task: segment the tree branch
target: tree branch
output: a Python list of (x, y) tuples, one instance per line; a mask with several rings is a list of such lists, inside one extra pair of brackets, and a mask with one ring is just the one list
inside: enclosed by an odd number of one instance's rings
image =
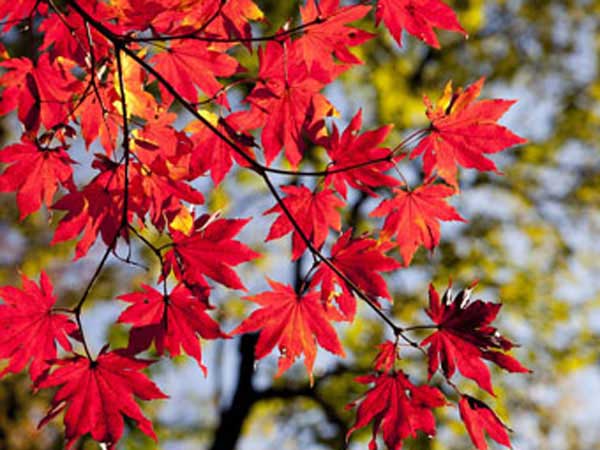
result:
[(219, 425), (215, 433), (213, 442), (209, 450), (234, 450), (241, 435), (243, 425), (251, 409), (257, 398), (253, 385), (254, 367), (255, 360), (254, 355), (254, 351), (258, 338), (258, 334), (246, 334), (241, 337), (239, 350), (240, 358), (237, 387), (230, 406), (221, 412)]

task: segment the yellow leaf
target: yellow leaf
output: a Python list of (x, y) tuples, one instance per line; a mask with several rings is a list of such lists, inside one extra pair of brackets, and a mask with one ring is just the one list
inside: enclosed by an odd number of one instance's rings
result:
[(194, 219), (190, 211), (186, 208), (182, 208), (178, 214), (173, 220), (170, 224), (171, 228), (179, 231), (188, 236), (191, 232), (193, 227)]

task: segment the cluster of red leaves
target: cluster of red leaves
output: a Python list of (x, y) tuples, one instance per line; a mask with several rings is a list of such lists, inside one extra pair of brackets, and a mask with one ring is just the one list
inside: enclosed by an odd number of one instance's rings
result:
[[(418, 431), (421, 431), (432, 437), (435, 433), (435, 421), (432, 409), (446, 405), (445, 397), (439, 389), (427, 385), (417, 386), (410, 382), (406, 374), (400, 372), (394, 372), (363, 376), (355, 380), (360, 383), (369, 384), (373, 383), (374, 387), (368, 390), (358, 406), (356, 422), (348, 432), (348, 436), (357, 429), (364, 427), (373, 421), (373, 436), (369, 445), (370, 450), (377, 450), (376, 439), (377, 433), (381, 430), (385, 444), (391, 450), (396, 450), (402, 448), (402, 441), (408, 437), (416, 437)], [(347, 406), (354, 407), (355, 401)]]
[[(292, 234), (292, 261), (310, 252), (315, 262), (299, 288), (269, 280), (270, 290), (245, 298), (260, 306), (230, 333), (260, 332), (254, 356), (261, 359), (278, 347), (280, 376), (302, 355), (310, 379), (319, 346), (338, 356), (345, 356), (335, 323), (354, 321), (359, 297), (390, 325), (398, 338), (407, 336), (382, 312), (379, 301), (393, 299), (383, 274), (409, 265), (420, 246), (432, 251), (439, 243), (441, 221), (465, 221), (447, 201), (458, 192), (457, 167), (497, 170), (486, 156), (524, 141), (496, 122), (514, 102), (505, 100), (477, 100), (484, 80), (454, 92), (450, 83), (435, 106), (425, 97), (430, 128), (414, 135), (420, 138), (409, 157), (423, 156), (424, 177), (420, 186), (411, 187), (395, 174), (404, 145), (391, 149), (384, 146), (392, 125), (362, 132), (362, 114), (359, 110), (342, 132), (330, 119), (336, 112), (323, 89), (360, 61), (350, 49), (376, 36), (353, 25), (373, 12), (376, 24), (383, 22), (400, 45), (403, 30), (437, 49), (440, 45), (433, 28), (466, 34), (452, 9), (439, 0), (377, 0), (374, 4), (340, 5), (339, 0), (309, 0), (299, 8), (301, 24), (287, 25), (271, 36), (255, 36), (252, 23), (265, 19), (253, 0), (207, 1), (67, 0), (60, 5), (28, 0), (0, 6), (3, 33), (26, 20), (43, 38), (35, 58), (12, 57), (0, 46), (0, 116), (14, 111), (24, 128), (21, 140), (0, 150), (0, 192), (15, 192), (21, 220), (42, 208), (63, 212), (51, 242), (76, 241), (75, 259), (85, 257), (99, 237), (107, 250), (78, 304), (68, 307), (57, 306), (49, 278), (42, 272), (39, 286), (24, 276), (22, 288), (0, 288), (1, 358), (9, 361), (0, 375), (18, 372), (27, 367), (36, 389), (58, 388), (42, 425), (63, 411), (68, 449), (85, 433), (113, 448), (124, 432), (124, 416), (131, 418), (146, 435), (157, 438), (136, 401), (166, 397), (141, 371), (153, 363), (138, 356), (153, 346), (158, 356), (188, 354), (204, 370), (200, 340), (230, 337), (209, 314), (213, 283), (232, 289), (246, 290), (235, 268), (260, 256), (237, 237), (251, 219), (223, 219), (218, 214), (194, 213), (206, 201), (194, 181), (209, 174), (216, 187), (236, 165), (258, 174), (270, 190), (276, 203), (263, 214), (278, 214), (264, 240), (269, 241)], [(450, 386), (456, 370), (493, 394), (487, 360), (513, 373), (527, 370), (505, 352), (514, 345), (490, 326), (501, 307), (480, 300), (468, 304), (468, 290), (452, 299), (448, 290), (441, 300), (432, 287), (428, 312), (436, 330), (420, 344), (427, 347), (430, 379), (440, 366)], [(373, 421), (372, 450), (380, 430), (387, 446), (395, 450), (419, 431), (435, 434), (434, 410), (453, 400), (436, 387), (413, 384), (399, 368), (396, 343), (384, 343), (374, 365), (376, 373), (359, 378), (357, 382), (373, 385), (358, 406), (357, 419), (349, 434)], [(82, 308), (98, 274), (120, 241), (129, 246), (136, 237), (160, 260), (159, 288), (142, 284), (142, 290), (117, 297), (128, 304), (117, 321), (130, 326), (128, 347), (90, 354), (81, 325)], [(476, 447), (485, 449), (484, 431), (500, 444), (510, 445), (505, 426), (485, 403), (458, 391), (460, 414)], [(369, 215), (384, 218), (381, 231), (357, 236), (341, 220), (350, 189), (375, 198), (389, 193)], [(72, 141), (77, 136), (96, 150), (91, 181), (75, 185)], [(278, 191), (269, 178), (270, 174), (321, 177), (322, 184), (286, 184)], [(228, 93), (241, 83), (249, 86), (238, 110), (233, 110)], [(319, 146), (327, 160), (325, 170), (307, 173), (295, 169), (313, 166)], [(158, 248), (148, 239), (147, 227), (161, 233), (169, 243)], [(191, 114), (183, 127), (171, 109), (177, 103)], [(240, 53), (256, 55), (256, 73), (241, 64)], [(293, 170), (281, 167), (283, 156)], [(401, 262), (391, 255), (397, 249)]]
[[(490, 324), (495, 318), (502, 305), (478, 300), (470, 303), (470, 295), (473, 285), (468, 289), (462, 290), (453, 297), (449, 286), (441, 300), (434, 287), (430, 286), (429, 308), (425, 311), (435, 324), (431, 326), (435, 331), (421, 342), (420, 346), (428, 346), (429, 378), (437, 371), (441, 362), (443, 375), (459, 397), (458, 404), (461, 417), (473, 442), (478, 449), (487, 449), (484, 432), (492, 439), (510, 448), (509, 429), (484, 402), (461, 392), (450, 380), (457, 368), (467, 378), (475, 380), (478, 385), (492, 394), (489, 370), (483, 361), (489, 360), (510, 372), (530, 372), (515, 359), (504, 352), (513, 348), (514, 344), (502, 336)], [(432, 409), (448, 405), (452, 396), (444, 393), (438, 389), (427, 385), (415, 386), (402, 371), (395, 369), (399, 359), (397, 344), (388, 341), (380, 346), (380, 351), (374, 362), (375, 374), (357, 378), (358, 382), (376, 384), (365, 395), (358, 405), (356, 424), (350, 429), (349, 434), (373, 421), (373, 437), (368, 448), (377, 450), (376, 433), (381, 428), (384, 442), (391, 449), (400, 449), (405, 437), (415, 437), (418, 429), (432, 437), (435, 433), (435, 424)], [(352, 402), (348, 407), (355, 407), (358, 402)]]

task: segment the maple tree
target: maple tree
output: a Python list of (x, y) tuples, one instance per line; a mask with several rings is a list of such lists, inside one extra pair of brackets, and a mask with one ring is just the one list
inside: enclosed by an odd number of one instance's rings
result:
[[(145, 434), (157, 438), (135, 399), (150, 400), (166, 397), (141, 371), (154, 362), (139, 356), (154, 345), (156, 356), (188, 354), (204, 367), (199, 339), (225, 339), (240, 333), (259, 332), (254, 357), (261, 359), (278, 347), (280, 376), (302, 356), (310, 381), (319, 346), (342, 359), (345, 355), (336, 322), (357, 322), (357, 301), (365, 303), (388, 328), (393, 340), (382, 344), (370, 374), (359, 377), (356, 382), (374, 385), (350, 407), (357, 406), (356, 421), (347, 436), (373, 422), (373, 435), (368, 448), (376, 449), (379, 430), (387, 447), (398, 450), (407, 437), (435, 434), (434, 408), (456, 406), (475, 447), (487, 449), (484, 433), (502, 445), (511, 446), (506, 427), (486, 402), (464, 392), (452, 379), (457, 371), (493, 396), (488, 360), (512, 373), (529, 371), (507, 352), (515, 345), (491, 326), (501, 305), (469, 298), (471, 287), (453, 297), (449, 288), (441, 298), (432, 286), (426, 313), (434, 324), (401, 324), (385, 310), (382, 301), (394, 301), (385, 274), (406, 268), (421, 245), (431, 252), (440, 242), (440, 221), (466, 221), (447, 201), (459, 193), (458, 166), (483, 171), (498, 170), (483, 154), (499, 152), (525, 141), (497, 122), (515, 101), (497, 99), (477, 101), (484, 83), (483, 77), (463, 90), (448, 85), (436, 105), (424, 98), (430, 127), (417, 130), (393, 147), (384, 146), (392, 125), (361, 132), (362, 112), (357, 110), (342, 133), (332, 119), (338, 113), (324, 89), (361, 60), (350, 50), (375, 37), (354, 23), (368, 18), (385, 26), (400, 45), (403, 29), (436, 49), (441, 46), (433, 28), (466, 34), (452, 8), (438, 0), (386, 0), (342, 6), (338, 0), (309, 0), (299, 7), (300, 23), (289, 22), (273, 35), (255, 34), (252, 24), (266, 19), (253, 1), (156, 1), (143, 6), (137, 1), (68, 0), (60, 4), (49, 0), (0, 5), (5, 32), (27, 21), (42, 35), (43, 44), (32, 58), (11, 56), (2, 50), (0, 114), (15, 112), (23, 128), (21, 140), (0, 150), (0, 161), (8, 165), (0, 176), (0, 192), (16, 192), (21, 219), (45, 207), (61, 215), (51, 243), (76, 241), (74, 259), (86, 257), (99, 236), (104, 252), (75, 304), (56, 308), (49, 277), (42, 272), (39, 286), (24, 276), (22, 289), (8, 286), (1, 289), (0, 321), (5, 334), (0, 342), (0, 358), (9, 360), (2, 374), (23, 370), (27, 365), (35, 389), (58, 388), (41, 426), (63, 411), (67, 448), (85, 434), (113, 449), (124, 432), (124, 417), (130, 417)], [(233, 291), (247, 290), (236, 267), (262, 257), (239, 236), (253, 218), (224, 218), (204, 206), (206, 194), (196, 181), (209, 175), (215, 187), (231, 176), (233, 167), (256, 174), (275, 204), (256, 216), (278, 214), (264, 238), (266, 242), (291, 234), (291, 261), (310, 255), (314, 261), (297, 286), (268, 280), (272, 290), (244, 297), (260, 306), (228, 334), (209, 313), (215, 283)], [(117, 323), (130, 324), (128, 346), (110, 350), (109, 343), (96, 356), (90, 351), (81, 318), (89, 295), (110, 257), (132, 263), (118, 254), (119, 245), (130, 249), (135, 239), (155, 256), (159, 267), (154, 284), (117, 297), (130, 304), (120, 315)], [(360, 236), (344, 224), (343, 211), (352, 191), (382, 200), (369, 214), (386, 220)], [(71, 157), (75, 136), (98, 150), (90, 167), (96, 175), (79, 186), (72, 179), (78, 163)], [(403, 343), (427, 359), (429, 384), (413, 383), (403, 369), (399, 353)], [(401, 164), (423, 155), (423, 175), (418, 186), (410, 186)], [(274, 177), (285, 177), (288, 181), (278, 187)], [(241, 61), (253, 59), (256, 71)], [(185, 124), (176, 123), (181, 108)], [(229, 92), (244, 92), (240, 101)], [(430, 332), (419, 344), (417, 336)]]

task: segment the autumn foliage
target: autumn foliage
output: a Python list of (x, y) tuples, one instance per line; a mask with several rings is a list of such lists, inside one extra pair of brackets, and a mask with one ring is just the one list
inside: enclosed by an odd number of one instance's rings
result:
[[(450, 286), (441, 297), (432, 285), (426, 310), (430, 323), (400, 325), (382, 306), (395, 300), (386, 276), (409, 266), (419, 247), (432, 251), (440, 242), (442, 221), (466, 221), (450, 203), (459, 192), (459, 168), (498, 171), (488, 156), (525, 141), (497, 122), (514, 101), (480, 98), (484, 78), (463, 89), (448, 84), (435, 103), (424, 98), (429, 127), (412, 132), (400, 143), (388, 142), (392, 125), (362, 130), (362, 111), (341, 111), (350, 121), (342, 130), (332, 119), (339, 113), (323, 89), (361, 61), (351, 50), (376, 36), (356, 25), (369, 21), (386, 29), (400, 46), (405, 32), (438, 49), (437, 28), (467, 35), (454, 11), (440, 0), (381, 0), (342, 6), (338, 0), (309, 0), (299, 5), (299, 21), (288, 21), (275, 35), (259, 35), (253, 24), (268, 20), (252, 0), (208, 1), (69, 0), (62, 2), (26, 0), (0, 3), (0, 17), (4, 34), (26, 22), (34, 26), (43, 43), (32, 57), (13, 57), (1, 47), (0, 114), (15, 113), (23, 129), (21, 139), (0, 150), (0, 192), (15, 192), (21, 220), (44, 207), (60, 217), (51, 242), (76, 241), (74, 258), (86, 258), (95, 242), (104, 252), (75, 304), (58, 307), (49, 276), (41, 272), (39, 284), (23, 275), (22, 286), (0, 288), (0, 356), (5, 364), (2, 375), (28, 369), (35, 389), (58, 388), (41, 426), (63, 412), (67, 449), (85, 434), (113, 448), (124, 433), (124, 416), (132, 420), (143, 433), (155, 438), (151, 422), (143, 415), (138, 402), (166, 398), (143, 370), (154, 362), (141, 354), (152, 347), (159, 356), (189, 355), (204, 371), (200, 339), (223, 339), (242, 333), (259, 332), (255, 358), (279, 352), (279, 376), (302, 358), (310, 379), (319, 347), (343, 359), (346, 355), (338, 330), (360, 320), (356, 302), (364, 302), (389, 328), (391, 339), (373, 351), (373, 371), (355, 380), (369, 386), (363, 397), (348, 405), (356, 408), (356, 421), (349, 434), (372, 423), (373, 436), (368, 448), (376, 450), (379, 433), (388, 449), (401, 449), (404, 438), (435, 434), (435, 409), (456, 407), (476, 448), (487, 449), (485, 436), (510, 447), (508, 428), (485, 402), (461, 391), (455, 381), (459, 373), (493, 396), (490, 362), (510, 372), (528, 372), (509, 352), (515, 346), (492, 325), (501, 304), (470, 298), (472, 286), (453, 295)], [(269, 230), (258, 230), (263, 240), (291, 239), (291, 262), (310, 254), (314, 263), (298, 287), (269, 278), (266, 292), (249, 292), (236, 267), (264, 257), (239, 236), (254, 217), (224, 218), (204, 207), (205, 195), (193, 181), (209, 176), (214, 187), (228, 180), (234, 167), (254, 174), (271, 197), (271, 208), (253, 213), (273, 218)], [(125, 348), (110, 349), (108, 343), (97, 356), (89, 351), (81, 321), (85, 303), (106, 262), (135, 239), (148, 248), (160, 265), (155, 284), (119, 296), (123, 308), (117, 322), (128, 327), (129, 341)], [(212, 313), (211, 292), (216, 284), (235, 291), (256, 308), (234, 330), (223, 331)], [(378, 200), (369, 215), (378, 219), (371, 232), (359, 235), (342, 220), (348, 197), (358, 191)], [(77, 137), (96, 152), (90, 168), (94, 177), (82, 186), (74, 183), (74, 171), (83, 169), (74, 159), (72, 145)], [(403, 371), (402, 343), (426, 358), (429, 384), (420, 383)], [(422, 157), (422, 181), (410, 185), (402, 173), (403, 161)], [(257, 69), (241, 64), (252, 59)], [(168, 244), (153, 243), (158, 235)]]

